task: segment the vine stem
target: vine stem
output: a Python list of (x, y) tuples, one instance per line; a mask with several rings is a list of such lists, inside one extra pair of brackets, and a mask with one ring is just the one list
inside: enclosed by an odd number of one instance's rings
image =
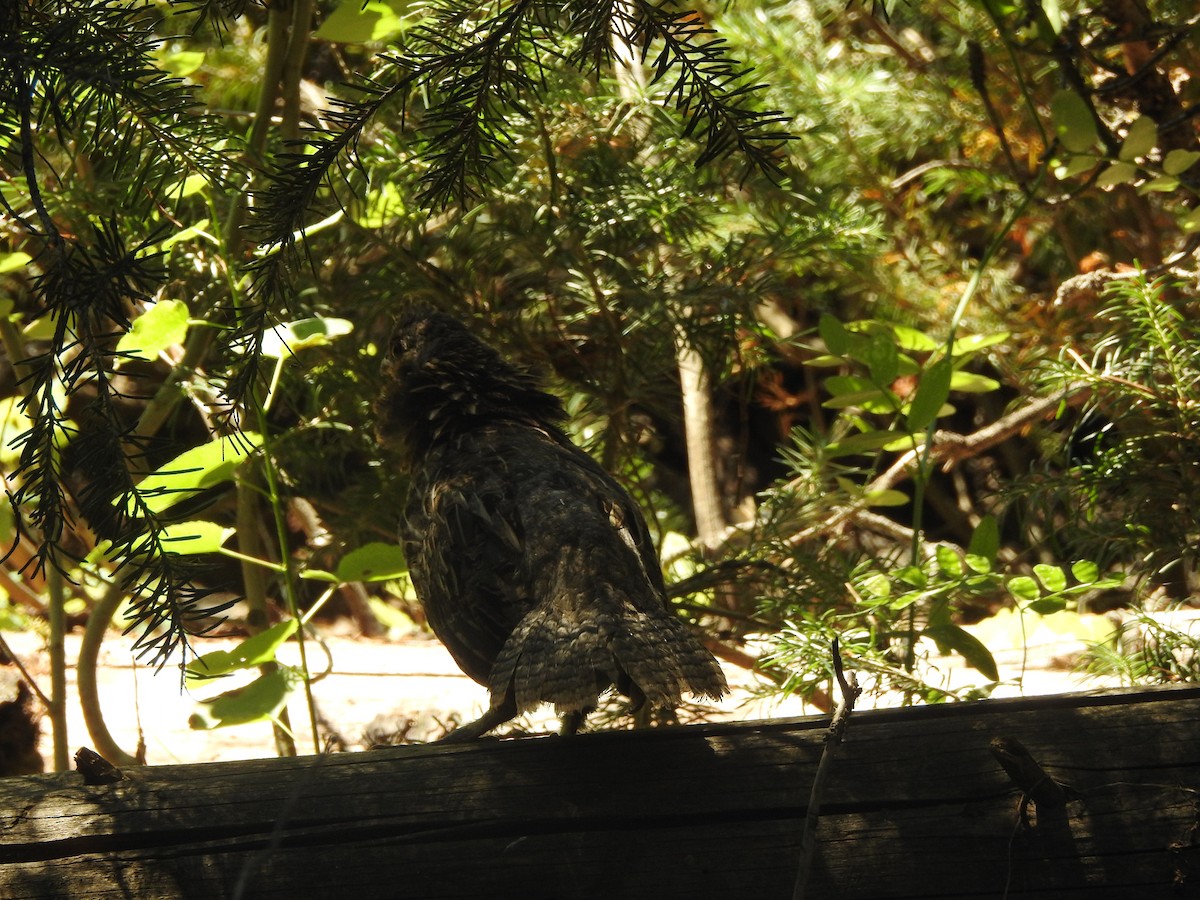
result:
[(46, 577), (48, 597), (48, 648), (51, 678), (50, 703), (48, 709), (52, 730), (53, 759), (55, 771), (67, 771), (70, 767), (66, 709), (67, 692), (66, 681), (65, 626), (65, 600), (64, 579), (59, 566), (57, 548), (50, 546), (50, 564), (46, 568)]

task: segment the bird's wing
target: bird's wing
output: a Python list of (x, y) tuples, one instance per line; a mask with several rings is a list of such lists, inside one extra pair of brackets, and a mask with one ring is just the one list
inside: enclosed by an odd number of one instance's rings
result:
[(405, 518), (404, 541), (412, 578), (433, 631), (441, 639), (465, 673), (486, 686), (495, 658), (529, 605), (520, 571), (523, 542), (511, 481), (505, 478), (502, 468), (467, 453), (428, 468), (412, 484)]
[(563, 459), (572, 478), (578, 480), (578, 487), (584, 494), (598, 499), (611, 527), (622, 543), (630, 549), (636, 557), (654, 595), (662, 600), (663, 608), (667, 607), (665, 585), (657, 551), (641, 511), (625, 489), (593, 458), (562, 435), (550, 435), (557, 445), (555, 455)]

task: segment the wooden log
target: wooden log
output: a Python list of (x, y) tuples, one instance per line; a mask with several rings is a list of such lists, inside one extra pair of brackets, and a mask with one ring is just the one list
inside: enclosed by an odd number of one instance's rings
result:
[[(416, 746), (353, 754), (135, 769), (115, 784), (87, 786), (77, 772), (0, 779), (0, 898), (351, 898), (790, 897), (811, 779), (822, 749), (828, 718), (478, 742), (467, 746)], [(809, 896), (821, 898), (1081, 897), (1136, 898), (1200, 896), (1200, 687), (1127, 693), (1098, 693), (854, 713), (825, 794)], [(990, 746), (997, 737), (1011, 755), (1022, 745), (1035, 766), (1068, 789), (1026, 784), (1041, 805), (1019, 819), (1020, 792)]]

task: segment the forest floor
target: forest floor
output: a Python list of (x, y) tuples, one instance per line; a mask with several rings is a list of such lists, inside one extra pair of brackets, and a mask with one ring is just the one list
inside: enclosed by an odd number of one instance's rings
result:
[[(343, 633), (325, 637), (329, 665), (320, 646), (309, 643), (309, 661), (313, 671), (332, 670), (312, 686), (324, 732), (338, 735), (345, 750), (364, 749), (384, 734), (407, 729), (408, 739), (423, 740), (438, 736), (449, 723), (473, 719), (488, 700), (485, 690), (461, 674), (444, 648), (437, 641), (417, 635), (374, 641)], [(100, 696), (108, 729), (123, 748), (132, 753), (142, 737), (150, 765), (268, 757), (276, 754), (271, 726), (263, 722), (201, 731), (188, 726), (196, 702), (182, 687), (178, 669), (169, 665), (158, 672), (135, 660), (131, 638), (112, 633), (101, 650), (98, 677)], [(1113, 630), (1106, 617), (1070, 615), (1068, 620), (1045, 619), (1021, 624), (1015, 616), (992, 618), (971, 629), (994, 652), (1002, 677), (992, 696), (1041, 695), (1116, 686), (1115, 680), (1088, 677), (1074, 670), (1088, 638), (1096, 639)], [(817, 714), (821, 711), (792, 697), (765, 696), (762, 677), (725, 663), (733, 692), (721, 703), (702, 712), (707, 721), (746, 721)], [(984, 683), (983, 677), (953, 657), (932, 657), (923, 675), (928, 681), (959, 686)], [(5, 638), (46, 690), (49, 683), (41, 637), (30, 633), (9, 634)], [(68, 734), (70, 750), (94, 745), (84, 725), (77, 698), (74, 667), (68, 672), (69, 708)], [(313, 742), (301, 692), (290, 708), (300, 754), (313, 753)], [(557, 721), (548, 707), (521, 724), (530, 731), (554, 730)], [(866, 692), (857, 708), (899, 705), (901, 696)], [(206, 639), (196, 642), (202, 651), (232, 648), (234, 640)], [(41, 752), (47, 761), (52, 757), (48, 723), (43, 723)], [(68, 660), (78, 658), (79, 634), (67, 638)], [(204, 693), (210, 696), (232, 686), (223, 682)], [(286, 663), (294, 645), (285, 645), (279, 656)]]

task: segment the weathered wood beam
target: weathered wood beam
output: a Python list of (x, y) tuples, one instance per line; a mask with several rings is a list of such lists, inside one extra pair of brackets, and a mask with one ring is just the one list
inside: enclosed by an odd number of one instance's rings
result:
[[(75, 773), (0, 779), (0, 898), (350, 898), (787, 897), (791, 893), (808, 793), (829, 720), (822, 718), (421, 747), (330, 756), (132, 769), (116, 784), (89, 786)], [(1038, 897), (1200, 897), (1200, 687), (1124, 694), (1102, 693), (855, 713), (824, 796), (810, 895), (829, 898)], [(1033, 761), (1069, 791), (1034, 791), (1044, 805), (1020, 822), (1018, 789), (990, 745), (999, 737), (1010, 756), (1023, 746)], [(1064, 809), (1043, 798), (1067, 797)], [(1038, 771), (1016, 761), (1012, 771)]]

